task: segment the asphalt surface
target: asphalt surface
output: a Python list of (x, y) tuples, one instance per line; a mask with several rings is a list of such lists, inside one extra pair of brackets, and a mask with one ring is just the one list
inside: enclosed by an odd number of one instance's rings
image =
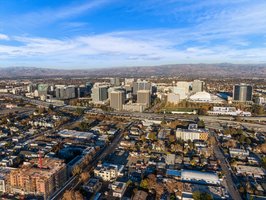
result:
[(220, 162), (221, 167), (223, 171), (225, 174), (227, 186), (228, 191), (230, 195), (233, 200), (242, 200), (241, 196), (235, 185), (235, 184), (233, 180), (232, 174), (230, 169), (231, 169), (228, 162), (227, 162), (225, 157), (220, 148), (218, 140), (213, 147), (216, 157)]

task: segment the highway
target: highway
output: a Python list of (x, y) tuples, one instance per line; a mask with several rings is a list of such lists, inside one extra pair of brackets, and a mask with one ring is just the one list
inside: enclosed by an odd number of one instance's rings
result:
[(233, 200), (242, 200), (241, 196), (239, 192), (234, 183), (232, 175), (231, 168), (224, 155), (221, 150), (219, 141), (218, 141), (216, 136), (214, 132), (212, 132), (212, 135), (215, 136), (217, 142), (214, 144), (213, 149), (217, 159), (218, 161), (219, 159), (222, 170), (225, 174), (227, 186), (227, 189), (229, 193)]
[[(222, 116), (222, 118), (215, 116), (199, 116), (200, 119), (205, 121), (206, 122), (212, 122), (210, 123), (214, 122), (225, 123), (241, 125), (246, 127), (253, 128), (256, 130), (256, 129), (262, 131), (266, 131), (266, 126), (265, 124), (261, 124), (246, 122), (244, 122), (240, 121), (242, 122), (233, 121), (228, 118), (227, 120), (227, 118), (223, 118)], [(259, 118), (255, 117), (249, 117), (249, 119), (262, 119), (262, 117)]]
[[(90, 163), (83, 171), (84, 172), (86, 172), (91, 173), (92, 171), (99, 161), (103, 160), (106, 156), (113, 152), (123, 137), (123, 132), (133, 125), (133, 123), (129, 123), (122, 131), (121, 129), (110, 144), (100, 151), (100, 153), (95, 156)], [(82, 183), (79, 179), (79, 175), (78, 175), (71, 177), (60, 190), (59, 190), (48, 200), (58, 200), (62, 198), (65, 191), (68, 190), (74, 190), (80, 187)]]

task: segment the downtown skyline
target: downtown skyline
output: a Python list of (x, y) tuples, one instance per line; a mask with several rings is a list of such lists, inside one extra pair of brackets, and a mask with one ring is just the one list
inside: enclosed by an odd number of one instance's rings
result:
[(56, 1), (42, 1), (21, 0), (17, 1), (0, 1), (0, 67), (19, 66), (27, 66), (75, 69), (122, 66), (136, 66), (189, 63), (222, 63), (226, 62), (237, 63), (266, 63), (266, 2), (261, 0), (237, 0), (233, 1), (223, 0), (218, 2), (210, 0), (202, 1), (191, 0), (187, 1), (175, 0), (150, 0), (133, 2), (128, 0)]

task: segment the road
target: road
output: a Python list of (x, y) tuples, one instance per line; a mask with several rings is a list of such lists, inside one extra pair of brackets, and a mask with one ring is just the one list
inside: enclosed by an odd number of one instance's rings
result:
[[(213, 149), (217, 159), (221, 162), (220, 163), (222, 169), (225, 174), (227, 186), (228, 191), (233, 200), (242, 200), (241, 196), (239, 192), (236, 187), (234, 182), (233, 179), (229, 164), (226, 159), (220, 148), (219, 144), (220, 144), (216, 137), (215, 136), (217, 143), (214, 144)], [(212, 133), (213, 135), (216, 133)]]
[(21, 115), (29, 115), (33, 113), (36, 109), (32, 107), (16, 107), (18, 108), (6, 109), (0, 109), (0, 116), (3, 115), (5, 115), (11, 113), (15, 113)]
[(18, 95), (7, 93), (3, 94), (0, 94), (0, 97), (6, 97), (16, 99), (21, 99), (26, 102), (30, 103), (34, 105), (46, 107), (48, 108), (51, 105), (59, 107), (64, 105), (60, 104), (62, 103), (54, 102), (48, 102), (34, 99), (19, 95)]
[[(132, 123), (130, 123), (122, 130), (120, 130), (111, 143), (102, 150), (99, 154), (95, 156), (88, 166), (82, 171), (84, 172), (88, 172), (88, 173), (92, 172), (92, 171), (99, 161), (103, 160), (106, 156), (113, 152), (123, 137), (123, 132), (129, 128), (131, 125), (132, 127)], [(79, 176), (77, 175), (72, 177), (71, 177), (62, 188), (53, 195), (49, 200), (57, 200), (61, 199), (63, 195), (66, 190), (74, 190), (80, 187), (82, 183), (79, 179)]]
[[(230, 120), (230, 118), (219, 117), (215, 116), (199, 116), (200, 119), (205, 121), (206, 122), (215, 123), (213, 122), (223, 123), (234, 124), (241, 125), (246, 127), (253, 128), (256, 130), (256, 129), (262, 131), (266, 131), (266, 126), (263, 124), (259, 124), (252, 122), (253, 123), (247, 122), (241, 122), (243, 121), (239, 122)], [(249, 119), (253, 119), (257, 119), (257, 117), (249, 117)], [(255, 120), (251, 120), (253, 121)]]

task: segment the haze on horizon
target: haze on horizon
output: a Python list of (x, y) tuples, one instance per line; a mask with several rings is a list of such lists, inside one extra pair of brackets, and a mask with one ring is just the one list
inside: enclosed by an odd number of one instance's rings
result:
[(53, 1), (15, 0), (13, 1), (0, 1), (0, 67), (19, 66), (27, 66), (63, 68), (86, 68), (123, 66), (177, 64), (182, 63), (222, 63), (226, 62), (235, 63), (266, 63), (266, 0), (223, 0), (219, 1), (213, 0), (145, 0), (141, 1), (121, 0), (75, 0)]

